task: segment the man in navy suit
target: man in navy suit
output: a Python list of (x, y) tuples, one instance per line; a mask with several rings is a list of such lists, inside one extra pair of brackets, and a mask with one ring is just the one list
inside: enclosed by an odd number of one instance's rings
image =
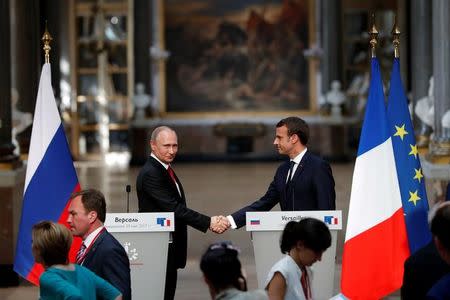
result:
[(220, 233), (226, 229), (226, 218), (222, 216), (216, 217), (210, 217), (197, 212), (187, 207), (183, 188), (180, 181), (171, 168), (171, 164), (175, 158), (178, 150), (178, 141), (177, 136), (174, 130), (166, 126), (160, 126), (153, 131), (150, 140), (151, 154), (146, 163), (142, 168), (137, 178), (136, 187), (139, 205), (139, 212), (174, 212), (175, 218), (175, 230), (172, 235), (172, 241), (169, 245), (165, 287), (165, 300), (170, 300), (174, 298), (176, 288), (177, 276), (177, 269), (185, 267), (187, 256), (187, 224), (200, 231), (205, 232), (209, 229), (215, 232)]
[(128, 256), (123, 247), (106, 229), (103, 224), (106, 216), (106, 204), (104, 196), (101, 192), (93, 189), (88, 189), (72, 194), (69, 209), (69, 215), (67, 221), (74, 236), (78, 236), (82, 238), (83, 242), (77, 254), (77, 263), (86, 267), (113, 285), (122, 293), (124, 299), (131, 299), (130, 265)]
[(258, 200), (228, 216), (229, 225), (233, 228), (239, 228), (245, 225), (246, 211), (269, 211), (279, 202), (282, 211), (321, 210), (335, 210), (335, 185), (330, 165), (325, 161), (309, 152), (306, 147), (309, 137), (309, 128), (306, 122), (300, 118), (296, 117), (288, 117), (278, 122), (276, 126), (276, 135), (273, 143), (280, 154), (289, 156), (290, 160), (280, 165), (265, 195)]

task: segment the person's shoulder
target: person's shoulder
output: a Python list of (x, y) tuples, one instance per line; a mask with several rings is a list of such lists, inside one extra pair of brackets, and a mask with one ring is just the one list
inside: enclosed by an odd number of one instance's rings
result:
[(92, 276), (96, 276), (95, 273), (86, 267), (76, 264), (75, 265), (75, 270), (79, 275), (80, 273), (83, 277)]
[(314, 163), (318, 163), (322, 164), (323, 163), (328, 164), (328, 162), (322, 157), (316, 154), (315, 154), (308, 150), (305, 154), (305, 158)]
[(105, 248), (112, 248), (119, 247), (119, 246), (123, 248), (123, 247), (119, 241), (109, 232), (106, 229), (104, 233), (104, 237), (103, 239), (105, 243)]
[(427, 295), (427, 298), (436, 299), (450, 299), (450, 274), (447, 274), (438, 281), (430, 290)]
[(157, 164), (159, 164), (159, 163), (156, 159), (151, 156), (149, 156), (147, 160), (141, 168), (139, 173), (141, 174), (146, 172), (152, 169), (156, 168)]
[(126, 256), (126, 253), (124, 248), (122, 244), (110, 233), (106, 230), (105, 229), (104, 239), (102, 245), (103, 251), (108, 251), (108, 254), (117, 253)]
[(278, 172), (287, 170), (289, 168), (290, 160), (285, 160), (283, 161), (282, 161), (278, 167), (276, 172), (278, 173)]
[(257, 289), (259, 290), (255, 290), (246, 292), (245, 296), (246, 297), (242, 299), (249, 300), (264, 300), (269, 299), (268, 296), (267, 292), (265, 290)]
[(284, 257), (279, 260), (273, 265), (272, 270), (274, 273), (277, 272), (281, 272), (283, 275), (292, 268), (292, 259), (289, 255), (285, 255)]

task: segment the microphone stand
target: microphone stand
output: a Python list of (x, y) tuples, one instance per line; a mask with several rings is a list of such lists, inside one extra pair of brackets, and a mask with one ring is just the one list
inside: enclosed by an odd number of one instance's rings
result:
[(131, 189), (131, 186), (130, 185), (126, 185), (127, 199), (127, 213), (129, 213), (129, 201)]

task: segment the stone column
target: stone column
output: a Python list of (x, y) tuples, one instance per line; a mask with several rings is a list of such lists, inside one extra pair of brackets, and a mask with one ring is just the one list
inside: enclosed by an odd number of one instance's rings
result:
[(434, 84), (434, 134), (430, 143), (430, 153), (435, 161), (450, 162), (450, 133), (442, 127), (442, 119), (445, 113), (450, 110), (450, 42), (448, 38), (448, 34), (450, 30), (450, 2), (446, 0), (432, 0), (432, 24), (433, 62)]
[[(42, 34), (40, 28), (40, 3), (36, 0), (18, 0), (14, 1), (10, 1), (11, 21), (11, 45), (12, 87), (18, 91), (19, 97), (19, 101), (17, 107), (18, 111), (33, 113), (34, 111), (41, 67), (41, 58), (42, 54), (41, 41)], [(21, 154), (28, 153), (29, 144), (31, 136), (31, 127), (18, 135), (17, 139), (20, 145)]]
[(326, 0), (321, 2), (322, 7), (321, 11), (322, 11), (321, 17), (323, 21), (322, 24), (322, 42), (323, 54), (321, 62), (322, 84), (322, 89), (321, 93), (324, 94), (329, 91), (333, 80), (338, 80), (342, 82), (342, 57), (341, 53), (342, 47), (342, 37), (340, 36), (341, 30), (341, 0), (331, 1)]
[(152, 25), (151, 2), (147, 0), (134, 0), (134, 38), (135, 72), (135, 83), (140, 82), (144, 84), (146, 93), (151, 93), (150, 67), (151, 63), (149, 49), (150, 51), (150, 43), (152, 36)]
[[(410, 36), (411, 42), (411, 62), (410, 66), (411, 70), (412, 90), (413, 97), (412, 99), (414, 108), (416, 105), (418, 100), (427, 96), (428, 92), (429, 80), (432, 75), (432, 29), (431, 15), (432, 5), (431, 1), (425, 0), (412, 0), (411, 3), (410, 18), (415, 21), (411, 23), (411, 32)], [(427, 147), (432, 128), (421, 121), (413, 114), (416, 127), (417, 138), (418, 146)]]
[[(15, 243), (15, 238), (17, 231), (18, 218), (16, 217), (20, 210), (16, 209), (20, 204), (20, 196), (23, 189), (24, 168), (18, 169), (21, 163), (17, 156), (13, 154), (14, 147), (12, 143), (12, 138), (11, 134), (12, 128), (11, 97), (11, 66), (10, 19), (9, 0), (0, 0), (0, 90), (0, 208), (0, 242), (0, 286), (4, 287), (7, 286), (17, 285), (19, 282), (17, 274), (13, 270), (13, 266)], [(21, 184), (17, 184), (20, 180)]]
[(11, 101), (11, 73), (10, 32), (9, 9), (9, 0), (0, 0), (0, 66), (2, 66), (0, 69), (0, 147), (0, 170), (10, 169), (14, 169), (19, 163), (18, 157), (13, 154), (14, 146), (12, 143), (12, 124)]

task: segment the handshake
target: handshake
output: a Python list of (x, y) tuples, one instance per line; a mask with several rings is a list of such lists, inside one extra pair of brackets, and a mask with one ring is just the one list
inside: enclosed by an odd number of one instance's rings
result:
[(227, 217), (220, 215), (222, 216), (215, 216), (211, 217), (211, 221), (209, 229), (214, 232), (220, 234), (226, 231), (231, 225)]

